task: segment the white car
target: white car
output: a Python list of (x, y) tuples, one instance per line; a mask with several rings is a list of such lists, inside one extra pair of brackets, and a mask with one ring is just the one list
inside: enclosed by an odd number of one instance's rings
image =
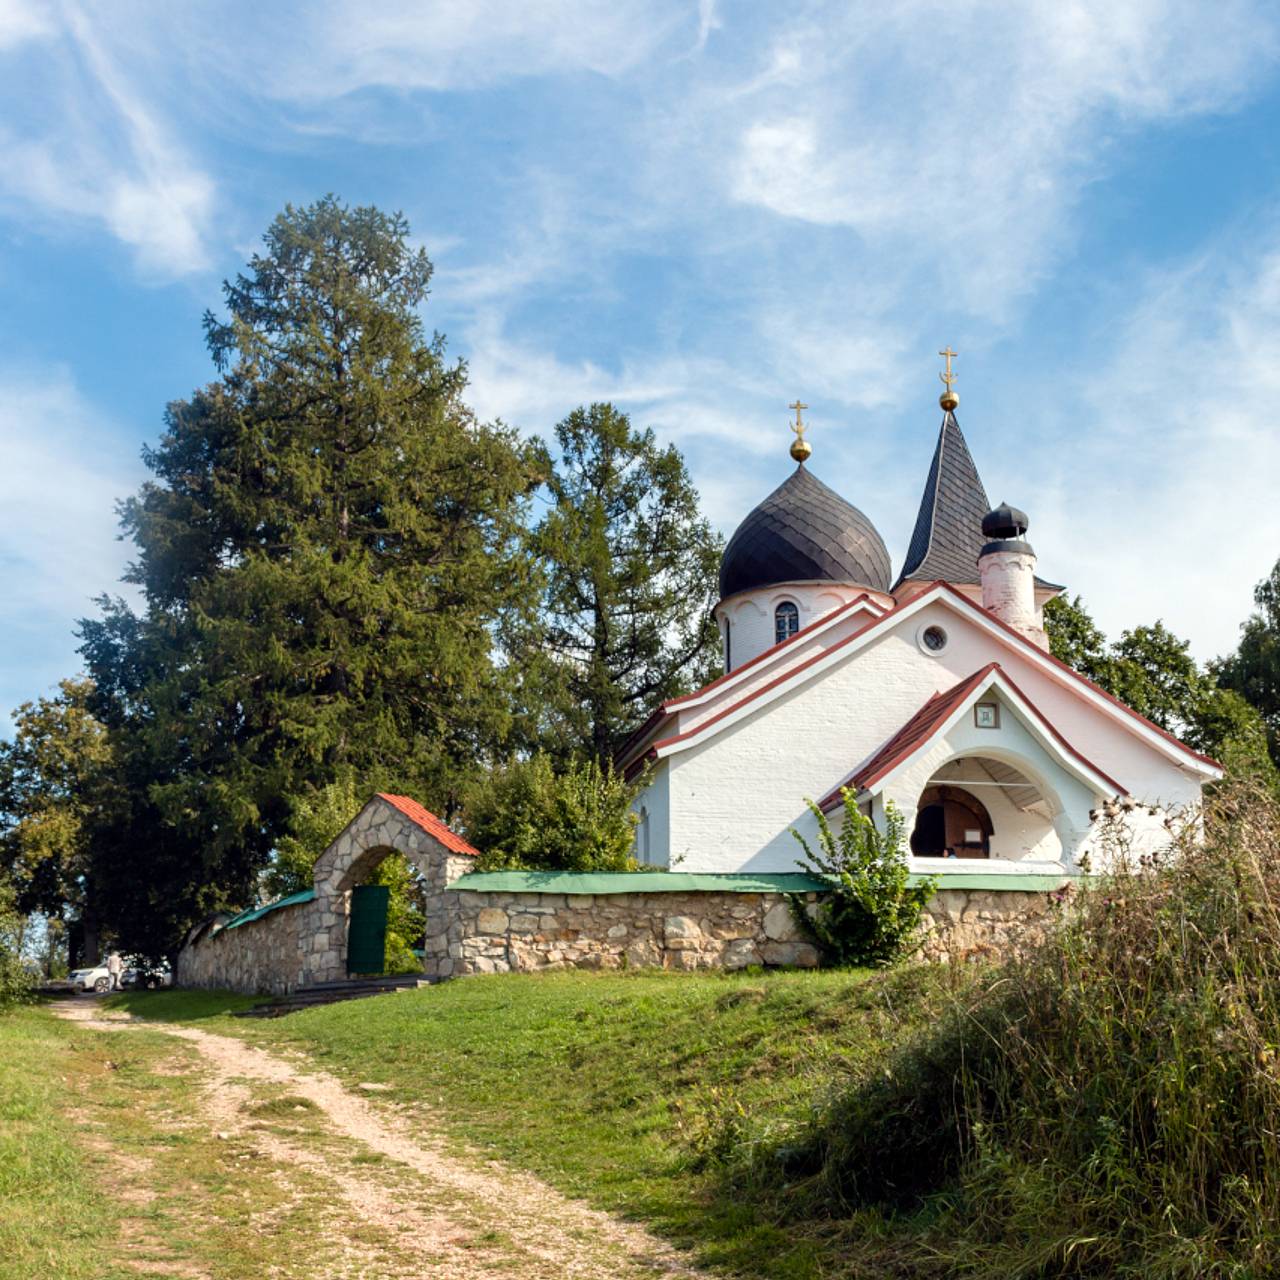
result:
[(105, 992), (110, 990), (112, 985), (110, 972), (104, 964), (96, 966), (78, 969), (70, 972), (68, 980), (77, 991), (88, 991)]

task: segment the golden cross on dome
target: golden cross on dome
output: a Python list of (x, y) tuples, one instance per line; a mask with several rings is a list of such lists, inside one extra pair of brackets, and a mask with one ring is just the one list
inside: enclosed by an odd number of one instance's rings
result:
[(952, 373), (951, 361), (959, 354), (949, 347), (938, 353), (946, 359), (946, 369), (944, 373), (940, 373), (939, 376), (949, 390), (957, 377)]
[(812, 452), (811, 446), (804, 438), (804, 433), (806, 426), (802, 418), (802, 411), (810, 407), (798, 399), (787, 407), (795, 411), (796, 417), (795, 422), (789, 425), (797, 437), (790, 449), (791, 456), (798, 462), (803, 462)]
[(792, 425), (792, 429), (798, 436), (802, 436), (805, 429), (805, 425), (802, 419), (802, 411), (810, 406), (798, 400), (787, 407), (794, 410), (796, 414), (796, 422)]

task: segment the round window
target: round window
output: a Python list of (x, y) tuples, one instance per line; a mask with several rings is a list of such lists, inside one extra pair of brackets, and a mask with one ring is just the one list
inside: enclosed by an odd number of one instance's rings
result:
[(933, 624), (924, 628), (920, 636), (921, 647), (927, 652), (933, 654), (939, 654), (946, 648), (948, 641), (947, 633), (943, 627)]

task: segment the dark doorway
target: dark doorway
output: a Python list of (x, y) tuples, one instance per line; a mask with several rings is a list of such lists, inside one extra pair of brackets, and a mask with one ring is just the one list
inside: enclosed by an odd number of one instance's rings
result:
[(946, 844), (946, 833), (945, 812), (942, 804), (931, 804), (919, 810), (915, 827), (910, 843), (912, 853), (918, 856), (943, 856)]

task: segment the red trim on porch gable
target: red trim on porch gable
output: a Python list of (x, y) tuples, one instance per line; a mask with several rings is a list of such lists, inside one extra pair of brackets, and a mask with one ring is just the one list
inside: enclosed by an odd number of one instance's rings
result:
[(1216, 769), (1223, 770), (1222, 764), (1212, 757), (1192, 749), (1170, 732), (1146, 718), (1097, 684), (1046, 650), (1040, 648), (994, 614), (976, 604), (948, 582), (940, 581), (932, 585), (944, 588), (973, 608), (978, 610), (1009, 635), (1031, 649), (1067, 674), (1095, 691), (1130, 717), (1145, 725), (1187, 754)]
[(851, 787), (860, 792), (876, 782), (932, 737), (951, 713), (999, 665), (993, 662), (944, 692), (935, 691), (920, 709), (916, 712), (863, 764), (819, 802), (819, 808), (826, 812), (841, 802), (841, 790)]
[(432, 836), (453, 853), (469, 856), (480, 856), (480, 851), (454, 832), (440, 819), (410, 797), (377, 792), (377, 798), (384, 800)]
[(818, 803), (822, 812), (830, 812), (842, 802), (841, 791), (850, 787), (860, 792), (874, 785), (934, 736), (948, 718), (992, 672), (1026, 707), (1040, 725), (1064, 751), (1113, 788), (1116, 795), (1128, 795), (1127, 789), (1075, 748), (1021, 689), (999, 663), (993, 662), (958, 683), (949, 690), (934, 694), (877, 752)]

